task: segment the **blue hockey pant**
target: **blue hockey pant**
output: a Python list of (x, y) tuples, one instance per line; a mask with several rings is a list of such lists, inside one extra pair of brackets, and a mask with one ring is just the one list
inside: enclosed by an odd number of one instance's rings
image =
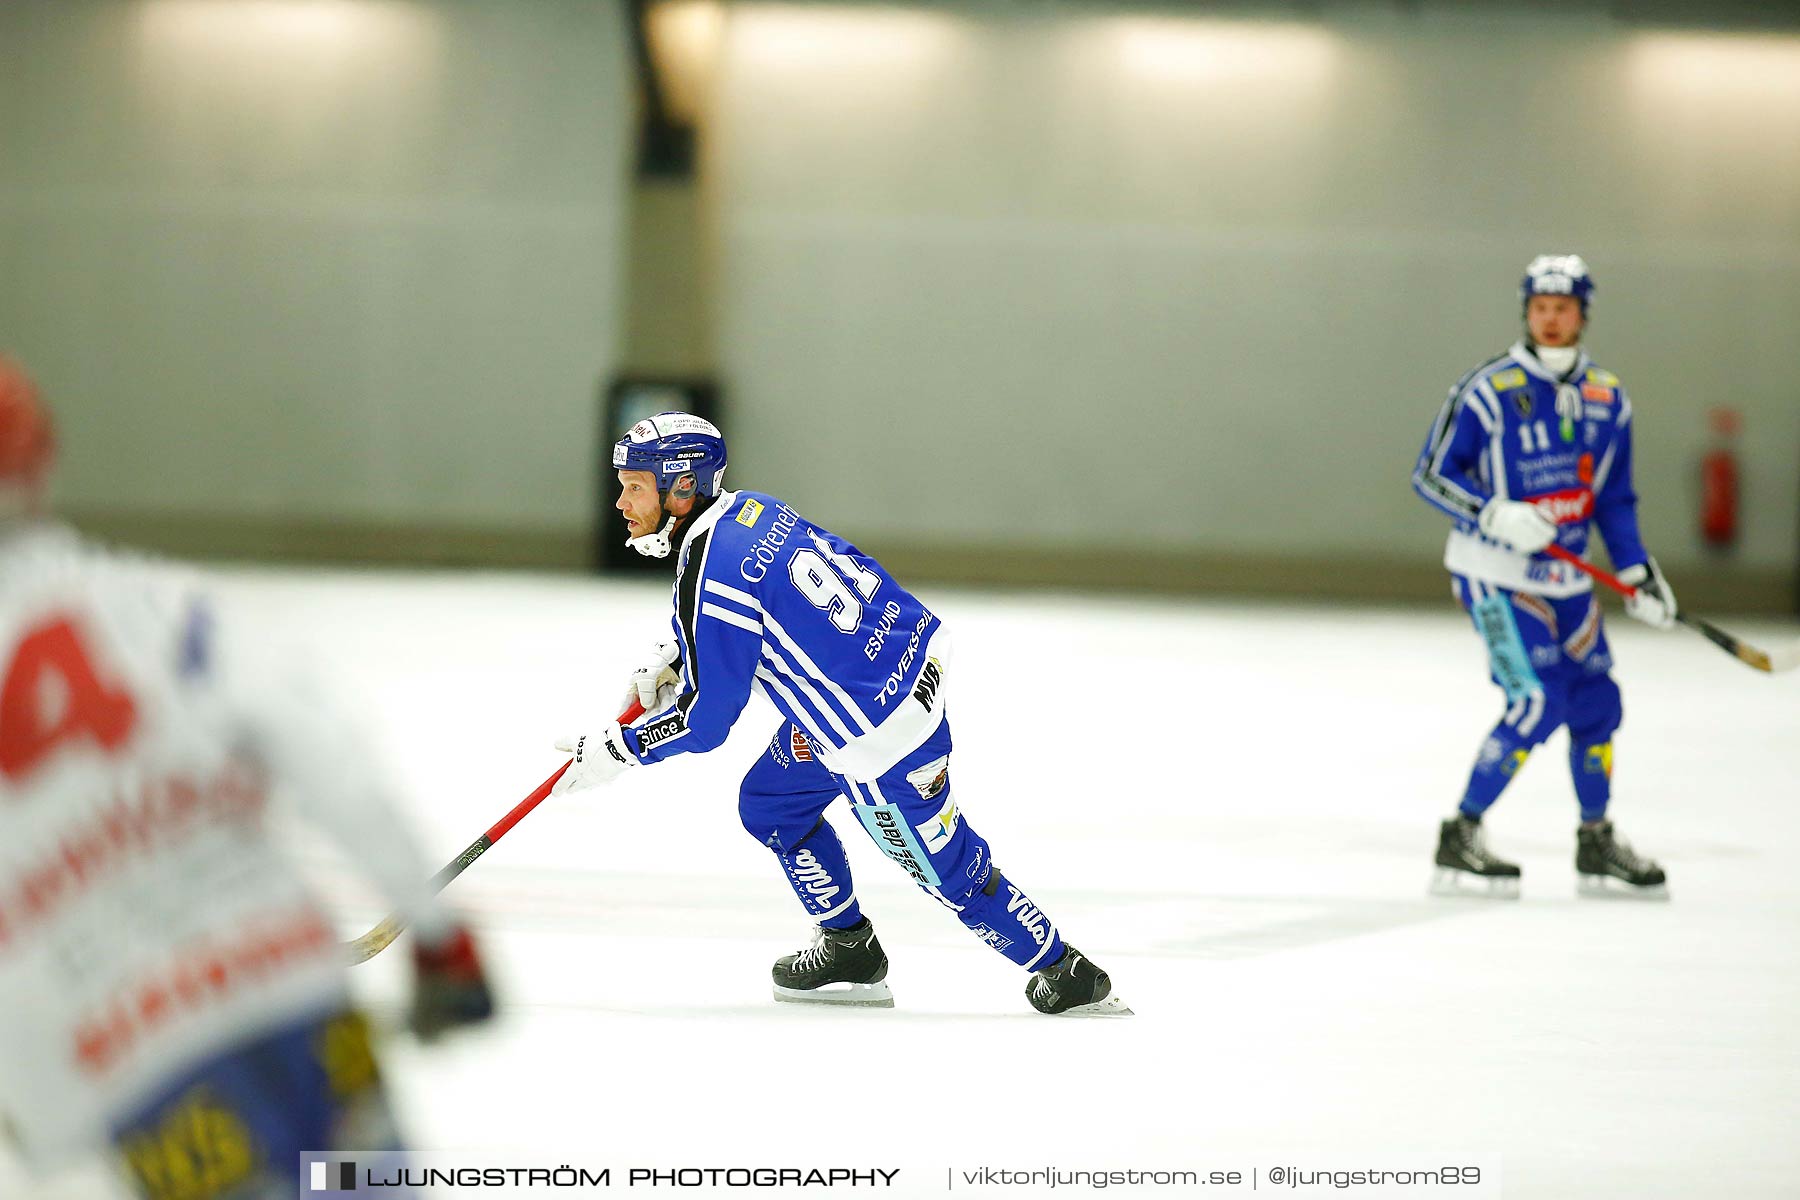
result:
[[(232, 1046), (170, 1078), (112, 1128), (112, 1139), (132, 1186), (145, 1200), (250, 1200), (311, 1194), (321, 1180), (329, 1189), (343, 1189), (343, 1164), (354, 1160), (373, 1168), (378, 1153), (400, 1148), (370, 1044), (366, 1020), (353, 1011), (339, 1010), (303, 1019)], [(355, 1150), (341, 1162), (324, 1160), (322, 1154)], [(416, 1193), (398, 1187), (387, 1193), (403, 1199)]]
[(874, 781), (860, 782), (833, 773), (818, 761), (803, 731), (786, 723), (745, 777), (740, 792), (740, 816), (747, 831), (777, 856), (796, 895), (816, 924), (843, 929), (862, 918), (843, 845), (824, 813), (833, 802), (843, 797), (877, 846), (926, 892), (952, 911), (979, 939), (1015, 963), (1033, 972), (1054, 963), (1062, 954), (1062, 941), (1049, 917), (994, 865), (988, 844), (969, 824), (957, 806), (950, 775), (951, 734), (947, 718), (924, 744)]
[(1512, 590), (1454, 575), (1453, 588), (1486, 645), (1491, 677), (1505, 693), (1506, 711), (1480, 748), (1460, 809), (1464, 814), (1477, 819), (1494, 803), (1534, 749), (1560, 727), (1569, 727), (1569, 766), (1583, 821), (1600, 820), (1611, 798), (1612, 739), (1623, 718), (1620, 690), (1609, 673), (1612, 663), (1598, 602), (1591, 593), (1557, 599)]

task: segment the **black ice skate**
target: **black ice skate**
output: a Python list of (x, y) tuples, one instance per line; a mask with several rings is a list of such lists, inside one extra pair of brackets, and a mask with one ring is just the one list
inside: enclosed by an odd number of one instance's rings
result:
[(773, 991), (777, 1001), (893, 1008), (893, 999), (885, 978), (889, 963), (866, 916), (856, 925), (843, 930), (816, 926), (813, 945), (807, 950), (781, 957), (772, 967)]
[(1112, 991), (1109, 975), (1074, 948), (1065, 944), (1063, 954), (1056, 963), (1035, 973), (1026, 987), (1027, 1000), (1041, 1013), (1060, 1016), (1122, 1017), (1135, 1015)]
[(1474, 894), (1498, 898), (1517, 899), (1520, 893), (1521, 872), (1518, 865), (1501, 859), (1487, 849), (1481, 824), (1459, 813), (1441, 823), (1435, 862), (1437, 867), (1430, 890), (1435, 894), (1444, 895)]
[(1576, 867), (1578, 872), (1578, 893), (1585, 895), (1608, 896), (1630, 896), (1655, 899), (1667, 899), (1666, 874), (1658, 864), (1636, 853), (1623, 838), (1617, 835), (1610, 819), (1591, 825), (1581, 825), (1577, 831)]

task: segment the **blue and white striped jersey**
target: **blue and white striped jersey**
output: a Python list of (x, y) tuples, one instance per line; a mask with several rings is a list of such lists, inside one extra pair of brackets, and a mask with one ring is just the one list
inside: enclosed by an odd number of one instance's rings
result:
[(1455, 519), (1443, 560), (1452, 572), (1510, 589), (1550, 596), (1568, 596), (1591, 590), (1590, 577), (1546, 554), (1522, 555), (1482, 535), (1476, 522), (1483, 504), (1495, 497), (1531, 502), (1559, 525), (1558, 545), (1578, 555), (1586, 551), (1590, 522), (1598, 525), (1615, 566), (1620, 569), (1648, 560), (1639, 532), (1632, 476), (1632, 405), (1617, 377), (1595, 365), (1583, 350), (1566, 377), (1553, 374), (1522, 342), (1466, 375), (1452, 390), (1426, 440), (1413, 475), (1413, 488), (1426, 500)]
[(644, 763), (720, 746), (755, 689), (808, 734), (818, 758), (830, 771), (858, 780), (875, 779), (926, 740), (943, 720), (942, 690), (949, 661), (949, 639), (938, 617), (894, 581), (876, 561), (770, 495), (724, 491), (684, 535), (677, 563), (673, 625), (682, 652), (681, 692), (675, 703), (627, 731), (627, 739)]

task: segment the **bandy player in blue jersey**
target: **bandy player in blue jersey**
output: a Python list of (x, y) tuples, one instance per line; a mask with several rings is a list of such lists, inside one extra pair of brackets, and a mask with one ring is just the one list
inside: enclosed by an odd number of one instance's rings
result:
[(1476, 876), (1515, 896), (1521, 870), (1487, 850), (1479, 822), (1534, 749), (1564, 725), (1569, 730), (1569, 766), (1581, 812), (1575, 864), (1583, 890), (1621, 885), (1639, 893), (1666, 894), (1663, 868), (1634, 852), (1608, 821), (1614, 733), (1622, 723), (1622, 705), (1598, 604), (1588, 575), (1544, 552), (1554, 543), (1579, 556), (1587, 551), (1590, 528), (1597, 526), (1620, 576), (1639, 590), (1626, 607), (1631, 616), (1663, 630), (1674, 624), (1675, 594), (1640, 539), (1632, 474), (1633, 404), (1616, 376), (1595, 364), (1581, 345), (1595, 283), (1579, 255), (1545, 255), (1530, 263), (1520, 290), (1527, 336), (1460, 379), (1431, 428), (1412, 479), (1416, 492), (1455, 521), (1444, 555), (1456, 595), (1486, 643), (1492, 679), (1505, 691), (1506, 711), (1479, 751), (1457, 814), (1442, 822), (1436, 858), (1441, 885)]
[(1025, 993), (1036, 1010), (1053, 1015), (1129, 1015), (1102, 969), (1063, 940), (1055, 924), (995, 862), (988, 844), (970, 825), (956, 801), (949, 768), (952, 744), (945, 708), (951, 673), (950, 639), (939, 617), (858, 549), (768, 494), (723, 491), (726, 444), (713, 424), (673, 411), (640, 422), (613, 447), (631, 547), (652, 557), (676, 556), (672, 635), (634, 675), (631, 692), (648, 714), (628, 728), (615, 723), (557, 746), (575, 757), (555, 793), (606, 783), (629, 769), (721, 746), (753, 693), (763, 694), (786, 718), (740, 787), (740, 816), (747, 831), (774, 854), (817, 929), (812, 948), (778, 959), (772, 970), (776, 1000), (892, 1006), (887, 958), (859, 906), (844, 848), (824, 813), (843, 797), (879, 848), (987, 945), (1031, 974)]

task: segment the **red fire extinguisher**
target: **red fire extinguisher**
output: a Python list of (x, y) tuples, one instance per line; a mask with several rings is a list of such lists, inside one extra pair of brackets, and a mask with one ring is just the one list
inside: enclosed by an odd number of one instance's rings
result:
[(1734, 546), (1738, 536), (1739, 514), (1739, 468), (1736, 440), (1741, 427), (1741, 416), (1734, 408), (1715, 408), (1708, 413), (1712, 436), (1710, 447), (1701, 459), (1699, 520), (1701, 537), (1710, 548), (1724, 550)]

